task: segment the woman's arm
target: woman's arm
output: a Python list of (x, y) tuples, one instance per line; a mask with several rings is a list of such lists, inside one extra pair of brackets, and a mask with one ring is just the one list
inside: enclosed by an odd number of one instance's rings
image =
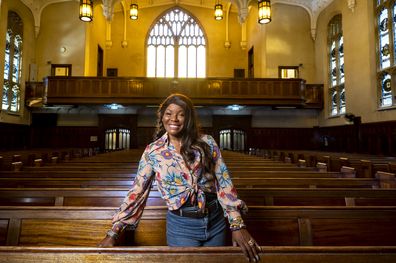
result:
[(112, 220), (113, 226), (107, 233), (106, 237), (101, 242), (98, 246), (115, 246), (119, 234), (127, 227), (132, 230), (136, 228), (142, 215), (150, 191), (154, 176), (152, 165), (149, 156), (148, 148), (147, 147), (139, 162), (138, 170), (132, 187), (128, 192), (121, 205), (114, 215)]
[(207, 135), (204, 139), (210, 147), (213, 159), (215, 163), (214, 171), (216, 178), (216, 187), (218, 199), (224, 210), (231, 226), (233, 221), (237, 220), (242, 223), (241, 212), (243, 213), (247, 212), (247, 206), (243, 201), (238, 198), (236, 190), (233, 184), (227, 167), (223, 159), (219, 148), (216, 142), (212, 137)]
[(241, 213), (247, 213), (247, 207), (245, 203), (238, 198), (235, 187), (234, 187), (227, 168), (221, 155), (220, 149), (215, 141), (211, 136), (207, 136), (207, 142), (211, 148), (212, 156), (215, 162), (215, 166), (216, 186), (218, 199), (224, 210), (229, 222), (232, 233), (233, 246), (239, 246), (249, 261), (256, 262), (260, 260), (259, 253), (261, 250), (259, 246), (247, 230), (244, 222), (241, 216)]

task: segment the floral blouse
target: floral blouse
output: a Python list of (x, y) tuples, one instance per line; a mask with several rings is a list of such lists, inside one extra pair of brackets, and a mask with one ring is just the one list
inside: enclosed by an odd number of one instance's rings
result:
[(215, 177), (208, 173), (198, 176), (204, 171), (201, 161), (201, 154), (195, 150), (195, 158), (194, 162), (188, 165), (184, 162), (182, 155), (178, 153), (173, 145), (168, 140), (168, 136), (166, 132), (162, 137), (147, 146), (140, 160), (137, 173), (132, 187), (129, 191), (120, 207), (113, 217), (113, 230), (117, 233), (125, 227), (135, 229), (142, 215), (153, 181), (155, 180), (161, 196), (165, 201), (169, 210), (178, 210), (190, 198), (197, 198), (198, 207), (203, 208), (205, 204), (205, 192), (217, 193), (217, 197), (230, 223), (236, 219), (241, 219), (241, 213), (247, 212), (247, 206), (242, 200), (238, 199), (236, 190), (233, 185), (227, 168), (222, 157), (218, 146), (213, 138), (207, 134), (200, 138), (208, 144), (215, 162)]

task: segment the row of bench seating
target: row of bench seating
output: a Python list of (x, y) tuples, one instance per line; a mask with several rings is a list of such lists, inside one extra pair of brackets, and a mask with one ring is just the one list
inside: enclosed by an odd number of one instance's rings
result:
[[(392, 206), (348, 207), (288, 207), (266, 206), (250, 206), (249, 212), (245, 217), (248, 227), (258, 243), (263, 246), (396, 246), (395, 236), (396, 232), (396, 207)], [(114, 212), (114, 208), (98, 207), (0, 207), (0, 244), (6, 245), (41, 246), (95, 246), (104, 236), (111, 223), (111, 217)], [(133, 235), (133, 239), (127, 241), (138, 246), (162, 246), (166, 245), (165, 215), (167, 210), (166, 206), (147, 206), (137, 229)]]
[[(238, 187), (237, 190), (239, 197), (246, 202), (248, 206), (253, 205), (280, 206), (383, 206), (396, 206), (396, 188), (390, 189), (348, 188), (248, 188)], [(116, 207), (122, 202), (129, 189), (101, 188), (0, 188), (0, 205), (9, 206), (81, 206), (104, 207)], [(150, 192), (147, 205), (152, 206), (165, 205), (158, 190), (154, 189)]]
[[(320, 258), (323, 263), (337, 258), (337, 262), (366, 262), (371, 259), (375, 262), (390, 262), (396, 259), (394, 236), (396, 232), (394, 225), (396, 214), (394, 189), (372, 189), (387, 185), (378, 178), (349, 178), (341, 173), (331, 173), (319, 172), (316, 168), (302, 169), (294, 165), (270, 161), (254, 156), (226, 152), (224, 156), (234, 177), (233, 180), (241, 197), (248, 203), (250, 210), (245, 218), (251, 231), (260, 245), (265, 245), (264, 250), (274, 254), (264, 255), (263, 262), (285, 262), (286, 259), (297, 262), (314, 262)], [(14, 205), (0, 207), (0, 244), (11, 246), (0, 250), (0, 257), (5, 256), (16, 261), (18, 252), (21, 259), (32, 253), (45, 260), (57, 257), (67, 259), (81, 259), (84, 255), (96, 260), (111, 259), (126, 259), (121, 251), (132, 251), (134, 248), (113, 248), (109, 249), (93, 248), (103, 237), (115, 208), (130, 186), (133, 173), (123, 166), (124, 159), (118, 157), (119, 163), (112, 159), (105, 165), (105, 154), (78, 161), (74, 160), (48, 168), (38, 167), (17, 172), (0, 174), (0, 197), (0, 204), (5, 205), (20, 198)], [(213, 254), (224, 256), (232, 262), (246, 262), (240, 251), (231, 247), (219, 248), (193, 248), (184, 253), (180, 250), (165, 247), (165, 217), (166, 209), (154, 187), (141, 222), (134, 235), (127, 236), (125, 243), (148, 247), (140, 248), (130, 259), (144, 259), (144, 262), (164, 262), (164, 257), (168, 260), (167, 252), (179, 256), (179, 260), (188, 258), (190, 262), (219, 262)], [(35, 205), (40, 204), (39, 198), (48, 198), (44, 206), (18, 206), (30, 202)], [(101, 169), (91, 169), (100, 156), (102, 160)], [(63, 250), (58, 246), (87, 246), (80, 249), (67, 248)], [(22, 246), (39, 246), (45, 246), (42, 250), (32, 247), (26, 248)], [(102, 201), (111, 207), (97, 207)], [(263, 171), (266, 167), (277, 167), (273, 170)], [(298, 168), (294, 171), (284, 171), (291, 168)], [(102, 255), (108, 251), (109, 257)], [(283, 176), (274, 178), (278, 173)], [(288, 177), (287, 172), (294, 175)], [(51, 254), (51, 246), (55, 246)], [(33, 188), (19, 188), (28, 186)], [(234, 160), (228, 156), (234, 156)], [(266, 246), (278, 246), (274, 248)], [(392, 182), (391, 178), (386, 180)]]
[(375, 156), (363, 154), (357, 154), (328, 152), (285, 150), (269, 150), (253, 149), (249, 152), (251, 154), (268, 158), (276, 159), (293, 163), (297, 163), (302, 160), (304, 161), (307, 166), (316, 166), (317, 162), (326, 163), (330, 171), (338, 171), (343, 166), (348, 166), (356, 169), (358, 177), (373, 177), (377, 171), (396, 173), (396, 157), (379, 156)]

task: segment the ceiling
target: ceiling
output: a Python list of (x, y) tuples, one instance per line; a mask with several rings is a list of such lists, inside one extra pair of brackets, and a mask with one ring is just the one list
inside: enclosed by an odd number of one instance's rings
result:
[[(212, 9), (216, 0), (94, 0), (94, 3), (98, 4), (102, 4), (104, 16), (110, 21), (112, 18), (112, 14), (116, 5), (121, 2), (129, 3), (133, 1), (139, 4), (139, 8), (146, 8), (150, 7), (174, 4), (178, 4), (195, 6), (199, 6)], [(280, 4), (285, 4), (298, 6), (306, 10), (310, 18), (311, 24), (311, 32), (313, 39), (315, 39), (316, 31), (316, 25), (317, 19), (321, 11), (330, 4), (333, 0), (271, 0), (271, 5)], [(36, 34), (38, 34), (40, 27), (41, 12), (47, 5), (60, 2), (73, 1), (80, 1), (78, 0), (21, 0), (25, 5), (29, 7), (33, 14), (35, 20), (36, 30)], [(226, 6), (231, 3), (231, 11), (238, 12), (240, 22), (244, 22), (248, 13), (249, 6), (256, 5), (257, 0), (219, 0)], [(347, 0), (347, 3), (350, 8), (354, 8), (356, 0)]]

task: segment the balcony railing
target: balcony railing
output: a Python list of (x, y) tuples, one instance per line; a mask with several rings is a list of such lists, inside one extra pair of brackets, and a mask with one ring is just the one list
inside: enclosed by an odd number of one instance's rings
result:
[[(300, 79), (249, 79), (227, 78), (183, 79), (166, 79), (135, 77), (128, 78), (124, 77), (111, 78), (101, 77), (47, 77), (44, 82), (45, 88), (42, 95), (43, 102), (50, 105), (65, 104), (77, 105), (82, 104), (101, 104), (116, 103), (129, 105), (134, 104), (157, 104), (170, 94), (176, 92), (182, 93), (192, 98), (196, 105), (225, 105), (234, 104), (280, 106), (292, 106), (300, 108), (323, 108), (323, 85), (306, 85), (304, 80)], [(36, 97), (38, 92), (32, 92)]]

